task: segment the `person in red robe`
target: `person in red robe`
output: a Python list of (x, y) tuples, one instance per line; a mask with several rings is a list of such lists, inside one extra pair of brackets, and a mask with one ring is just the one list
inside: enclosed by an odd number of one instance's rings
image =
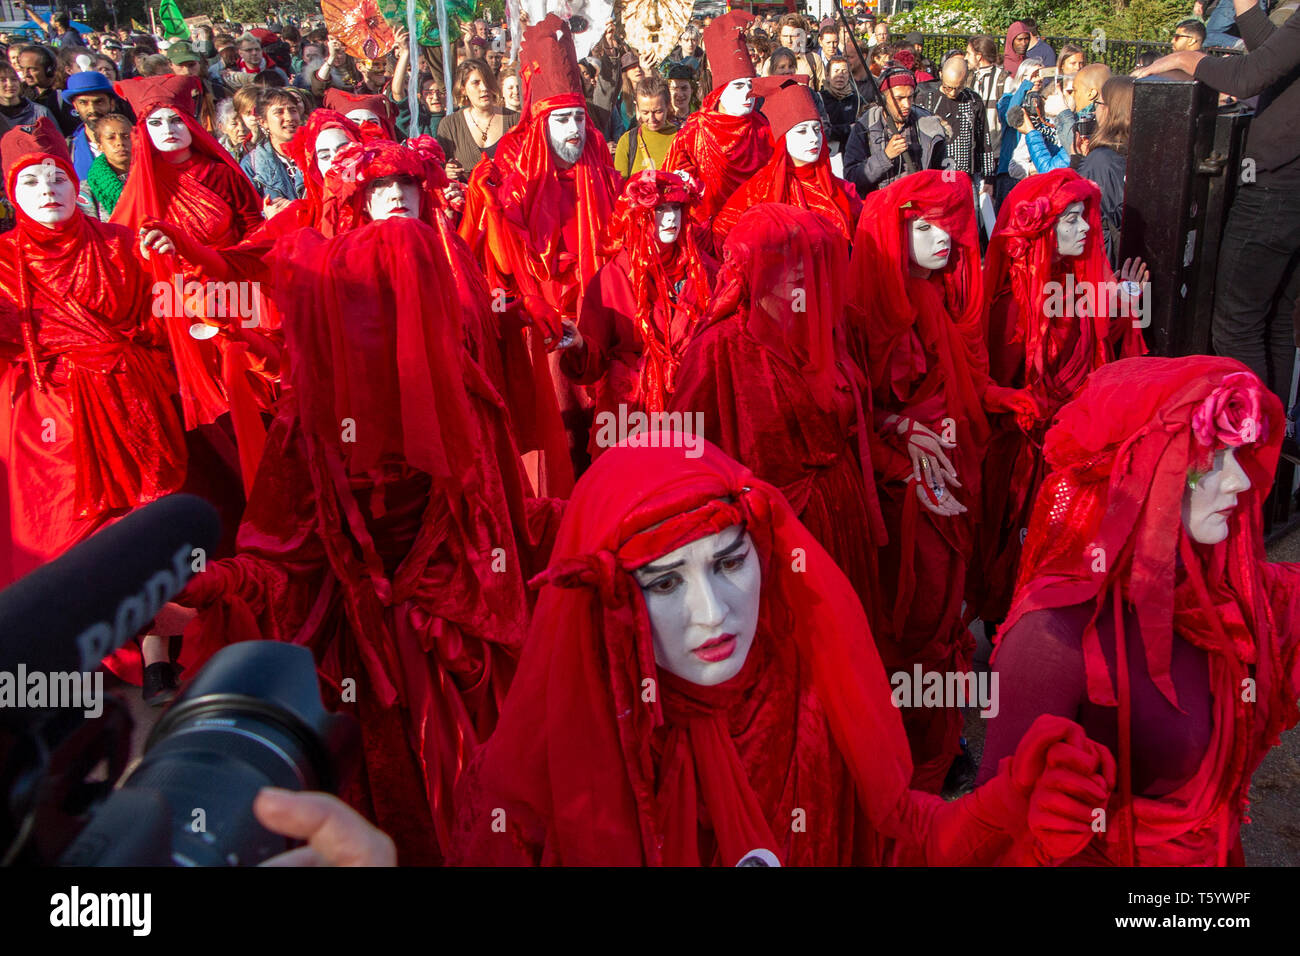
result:
[(762, 202), (782, 203), (813, 211), (824, 217), (848, 240), (852, 239), (863, 204), (853, 187), (835, 174), (831, 168), (825, 133), (805, 77), (779, 76), (755, 80), (755, 92), (764, 97), (762, 112), (769, 122), (775, 148), (769, 161), (734, 192), (712, 220), (713, 247), (720, 249), (727, 235), (747, 209)]
[(572, 380), (591, 387), (594, 403), (592, 435), (588, 450), (593, 459), (618, 439), (609, 440), (609, 423), (635, 412), (662, 413), (676, 387), (678, 370), (691, 338), (707, 310), (716, 261), (701, 251), (692, 230), (684, 226), (688, 206), (702, 195), (700, 184), (687, 176), (648, 169), (628, 179), (606, 234), (611, 258), (599, 271), (584, 295), (576, 343), (564, 352), (559, 366)]
[[(151, 220), (162, 220), (175, 226), (199, 244), (217, 247), (233, 245), (262, 223), (262, 203), (244, 172), (195, 118), (195, 106), (202, 87), (197, 77), (169, 75), (121, 81), (117, 92), (129, 101), (137, 117), (131, 171), (110, 221), (138, 230)], [(204, 428), (203, 437), (225, 457), (231, 469), (242, 476), (245, 493), (251, 486), (266, 434), (261, 414), (272, 410), (279, 371), (279, 335), (259, 316), (242, 316), (235, 322), (209, 312), (226, 311), (217, 296), (187, 297), (186, 309), (173, 302), (163, 316), (175, 363), (185, 426), (190, 429)], [(160, 255), (149, 261), (157, 281), (183, 287), (191, 282), (207, 283), (209, 277), (180, 269)]]
[(181, 488), (186, 475), (187, 449), (171, 396), (176, 387), (164, 333), (152, 315), (151, 277), (129, 229), (86, 217), (76, 206), (78, 182), (62, 137), (47, 119), (32, 126), (14, 128), (0, 142), (6, 194), (14, 200), (16, 226), (0, 238), (0, 352), (4, 358), (0, 408), (0, 455), (6, 470), (5, 546), (0, 556), (0, 587), (53, 559), (118, 516)]
[(503, 360), (512, 388), (507, 396), (529, 464), (529, 473), (539, 494), (568, 496), (575, 471), (585, 465), (591, 402), (559, 369), (559, 351), (572, 344), (583, 292), (607, 259), (600, 242), (622, 185), (603, 137), (589, 121), (573, 40), (566, 22), (553, 14), (526, 30), (521, 52), (524, 96), (521, 122), (502, 137), (494, 157), (483, 157), (472, 172), (460, 231), (482, 264), (488, 284), (501, 303)]
[(704, 196), (691, 212), (696, 223), (705, 229), (734, 192), (767, 163), (775, 150), (767, 119), (755, 107), (753, 84), (756, 75), (745, 41), (744, 27), (755, 18), (744, 11), (732, 11), (710, 22), (702, 37), (714, 85), (698, 110), (690, 115), (671, 143), (662, 168), (666, 171), (684, 170), (704, 183)]
[[(990, 432), (984, 410), (988, 371), (981, 323), (982, 293), (979, 251), (969, 179), (964, 173), (938, 170), (916, 172), (869, 196), (858, 224), (850, 272), (855, 282), (851, 328), (855, 352), (866, 364), (874, 408), (871, 459), (876, 471), (888, 543), (880, 555), (881, 589), (888, 602), (872, 620), (877, 644), (888, 673), (962, 674), (970, 671), (975, 641), (961, 619), (964, 582), (973, 543), (972, 509), (979, 500), (980, 461)], [(913, 786), (938, 793), (961, 750), (962, 711), (953, 706), (902, 709), (915, 767)]]
[[(231, 640), (262, 637), (310, 646), (335, 703), (360, 718), (364, 756), (362, 773), (342, 795), (395, 839), (403, 863), (440, 863), (449, 844), (454, 786), (474, 747), (492, 732), (527, 625), (528, 604), (524, 581), (546, 557), (533, 558), (524, 476), (503, 399), (465, 345), (464, 293), (428, 207), (446, 181), (434, 152), (385, 142), (345, 149), (326, 176), (326, 195), (347, 195), (362, 221), (331, 240), (309, 228), (281, 238), (265, 257), (269, 288), (285, 318), (291, 385), (274, 424), (239, 536), (239, 555), (210, 564), (179, 599), (203, 612), (186, 633), (204, 656)], [(183, 255), (204, 255), (172, 236)]]
[(294, 200), (249, 234), (248, 238), (264, 241), (271, 241), (298, 228), (309, 226), (329, 237), (337, 233), (335, 224), (324, 217), (323, 190), (324, 176), (332, 164), (334, 156), (347, 144), (363, 142), (361, 127), (342, 113), (331, 109), (321, 108), (313, 111), (285, 147), (285, 152), (302, 171), (305, 195), (300, 199)]
[(703, 435), (782, 491), (803, 523), (847, 575), (864, 606), (874, 615), (880, 602), (876, 550), (886, 541), (863, 422), (870, 421), (870, 396), (864, 400), (865, 376), (847, 355), (845, 317), (849, 261), (847, 243), (827, 221), (812, 211), (766, 203), (746, 211), (728, 237), (709, 316), (693, 337), (667, 408), (702, 426)]
[(908, 789), (911, 767), (906, 740), (860, 603), (849, 582), (778, 490), (707, 442), (695, 447), (667, 433), (657, 447), (632, 440), (603, 454), (580, 480), (564, 516), (512, 690), (495, 733), (475, 756), (462, 782), (453, 863), (473, 865), (782, 865), (981, 864), (1013, 850), (1043, 858), (1090, 836), (1091, 810), (1112, 791), (1114, 761), (1068, 720), (1045, 718), (989, 784), (954, 802)]
[(386, 95), (378, 94), (362, 95), (332, 88), (325, 91), (322, 103), (324, 109), (336, 112), (343, 115), (359, 126), (372, 123), (377, 131), (382, 131), (384, 138), (396, 140), (396, 108)]
[(1000, 755), (1013, 751), (1026, 727), (1043, 714), (1069, 716), (1118, 757), (1117, 785), (1101, 830), (1054, 862), (1073, 865), (1176, 866), (1244, 865), (1241, 840), (1252, 775), (1282, 733), (1300, 719), (1300, 564), (1267, 561), (1261, 532), (1263, 503), (1271, 488), (1286, 424), (1280, 401), (1244, 364), (1223, 357), (1125, 358), (1094, 371), (1045, 436), (1049, 470), (1035, 505), (1012, 607), (998, 638), (993, 661), (1003, 691), (1001, 712), (988, 724), (983, 775), (991, 775)]
[[(0, 459), (6, 471), (0, 489), (5, 505), (0, 511), (0, 588), (52, 559), (136, 507), (184, 488), (203, 495), (214, 463), (197, 448), (195, 468), (173, 397), (177, 387), (165, 331), (153, 315), (157, 289), (130, 229), (84, 216), (76, 206), (77, 178), (58, 129), (44, 119), (33, 127), (17, 127), (0, 141), (7, 195), (15, 199), (16, 227), (0, 240), (0, 354), (4, 359), (0, 392)], [(120, 677), (145, 686), (145, 698), (152, 701), (175, 684), (165, 642), (144, 638), (144, 660), (135, 644), (119, 650), (106, 662)]]
[(1140, 355), (1146, 352), (1140, 328), (1140, 297), (1127, 294), (1120, 280), (1130, 281), (1139, 293), (1147, 272), (1139, 259), (1127, 261), (1118, 280), (1111, 270), (1103, 248), (1099, 188), (1069, 168), (1030, 176), (1014, 188), (1003, 205), (986, 256), (987, 338), (991, 378), (998, 386), (1016, 391), (1019, 411), (993, 417), (993, 437), (985, 460), (979, 559), (968, 590), (969, 616), (997, 623), (1007, 612), (1031, 509), (1045, 472), (1042, 453), (1044, 435), (1061, 407), (1076, 393), (1093, 371), (1114, 358)]

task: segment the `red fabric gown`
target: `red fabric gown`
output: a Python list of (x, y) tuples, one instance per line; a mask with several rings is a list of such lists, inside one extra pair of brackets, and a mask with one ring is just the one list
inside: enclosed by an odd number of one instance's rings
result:
[[(1242, 364), (1232, 359), (1196, 356), (1177, 359), (1136, 358), (1117, 361), (1095, 371), (1046, 436), (1045, 454), (1051, 470), (1037, 498), (1013, 606), (999, 637), (994, 664), (1011, 641), (1041, 641), (1043, 636), (1023, 628), (1046, 610), (1084, 608), (1082, 652), (1086, 694), (1076, 713), (1092, 735), (1107, 725), (1118, 728), (1119, 787), (1107, 809), (1108, 827), (1069, 861), (1076, 864), (1173, 866), (1242, 864), (1240, 837), (1252, 774), (1283, 732), (1300, 718), (1300, 565), (1268, 563), (1262, 543), (1262, 503), (1270, 490), (1285, 426), (1281, 402)], [(1134, 757), (1153, 734), (1176, 739), (1192, 733), (1196, 702), (1183, 699), (1174, 682), (1174, 663), (1189, 647), (1207, 669), (1212, 725), (1196, 768), (1165, 793), (1143, 793), (1133, 786)], [(1209, 471), (1216, 452), (1230, 447), (1252, 483), (1229, 516), (1227, 539), (1214, 546), (1195, 543), (1184, 528), (1180, 509), (1191, 474)], [(1169, 725), (1157, 728), (1136, 720), (1135, 699), (1164, 696)], [(1100, 638), (1102, 609), (1114, 619), (1110, 634), (1118, 663), (1140, 654), (1142, 670), (1108, 664)], [(989, 742), (1013, 747), (1018, 729), (999, 727), (995, 719)], [(1035, 699), (1034, 686), (1006, 686), (1003, 693)]]
[(728, 239), (710, 318), (694, 337), (678, 376), (678, 386), (668, 405), (671, 412), (698, 413), (706, 437), (780, 489), (801, 520), (845, 572), (863, 604), (874, 612), (880, 602), (876, 550), (886, 539), (861, 422), (871, 419), (863, 396), (865, 378), (847, 356), (843, 323), (848, 256), (846, 244), (823, 219), (811, 212), (766, 203), (747, 212)]
[[(1143, 355), (1147, 348), (1131, 317), (1114, 314), (1113, 304), (1101, 296), (1095, 305), (1075, 299), (1069, 310), (1062, 308), (1064, 296), (1076, 289), (1101, 288), (1116, 281), (1103, 250), (1099, 189), (1072, 170), (1064, 169), (1029, 177), (1014, 188), (1002, 207), (986, 258), (987, 334), (991, 378), (1000, 387), (1017, 390), (1035, 411), (997, 414), (992, 420), (994, 432), (984, 466), (985, 491), (976, 572), (968, 583), (969, 615), (1000, 622), (1007, 611), (1032, 507), (1045, 473), (1041, 444), (1059, 409), (1080, 389), (1094, 370), (1114, 358)], [(1074, 202), (1084, 202), (1084, 215), (1090, 227), (1083, 254), (1067, 261), (1058, 256), (1055, 223), (1066, 207)]]
[[(0, 238), (0, 354), (4, 361), (0, 391), (0, 457), (6, 472), (5, 546), (0, 554), (0, 587), (51, 559), (132, 509), (180, 489), (186, 474), (187, 454), (183, 432), (171, 397), (176, 387), (163, 332), (151, 315), (151, 279), (129, 230), (87, 218), (77, 209), (67, 221), (52, 227), (37, 223), (16, 206), (17, 226)], [(77, 178), (60, 140), (54, 152), (43, 151), (21, 127), (5, 137), (6, 193), (12, 197), (18, 172), (34, 163), (53, 162), (66, 172), (76, 190)]]
[[(174, 75), (133, 79), (118, 84), (118, 91), (129, 100), (137, 115), (131, 171), (111, 220), (135, 230), (156, 219), (170, 224), (200, 244), (216, 247), (233, 245), (262, 223), (261, 202), (247, 177), (230, 156), (194, 118), (193, 104), (198, 78)], [(256, 328), (226, 317), (185, 314), (178, 308), (164, 319), (175, 363), (186, 429), (212, 424), (229, 411), (238, 455), (236, 466), (242, 474), (245, 492), (251, 485), (266, 433), (260, 413), (272, 411), (278, 374), (279, 334), (259, 315)], [(191, 158), (177, 165), (168, 162), (153, 143), (146, 126), (149, 116), (159, 108), (174, 109), (183, 119), (192, 137)], [(179, 273), (183, 283), (210, 279), (200, 273), (185, 273), (165, 255), (149, 260), (156, 280), (170, 284)], [(188, 333), (192, 324), (207, 319), (223, 328), (213, 339), (197, 340)], [(208, 439), (220, 445), (223, 434), (208, 429)]]
[(722, 248), (725, 238), (745, 211), (759, 203), (783, 203), (818, 213), (847, 240), (852, 240), (863, 204), (852, 186), (835, 175), (831, 169), (827, 147), (823, 140), (821, 156), (813, 163), (799, 167), (792, 162), (783, 142), (778, 145), (769, 161), (733, 193), (714, 217), (712, 227), (714, 249)]
[(272, 293), (286, 317), (293, 382), (271, 434), (233, 559), (217, 562), (196, 578), (182, 600), (205, 611), (185, 637), (199, 641), (205, 654), (232, 640), (259, 636), (311, 646), (327, 688), (327, 703), (357, 714), (362, 728), (365, 766), (344, 797), (396, 840), (404, 863), (440, 863), (448, 845), (454, 784), (475, 746), (493, 730), (528, 620), (524, 579), (534, 570), (522, 473), (503, 401), (464, 346), (464, 326), (443, 243), (433, 227), (400, 217), (363, 226), (329, 241), (307, 229), (279, 241), (269, 255)]
[[(859, 223), (850, 272), (858, 282), (853, 311), (857, 355), (865, 354), (877, 423), (872, 452), (889, 544), (881, 554), (881, 590), (887, 602), (873, 622), (878, 647), (888, 672), (911, 672), (918, 663), (926, 673), (964, 673), (970, 670), (975, 641), (961, 619), (964, 580), (972, 549), (974, 509), (978, 507), (980, 464), (989, 433), (982, 405), (988, 375), (980, 322), (981, 294), (978, 245), (969, 177), (947, 171), (921, 171), (869, 196)], [(905, 436), (900, 436), (888, 416), (911, 419), (958, 444), (947, 453), (963, 486), (951, 491), (970, 511), (954, 516), (936, 516), (919, 502)], [(916, 768), (913, 786), (938, 792), (959, 747), (963, 721), (958, 708), (905, 708), (903, 714)], [(951, 251), (946, 267), (924, 278), (912, 274), (908, 248), (911, 222), (920, 217), (949, 233)]]
[(670, 144), (663, 168), (669, 172), (683, 170), (700, 179), (704, 186), (704, 198), (693, 207), (691, 214), (696, 223), (706, 227), (735, 191), (758, 172), (773, 155), (774, 149), (767, 119), (756, 109), (744, 116), (732, 116), (718, 111), (717, 105), (725, 86), (706, 95), (701, 109), (690, 115)]
[(589, 386), (594, 403), (594, 424), (588, 450), (593, 458), (611, 443), (602, 440), (601, 424), (608, 418), (618, 420), (621, 405), (624, 417), (633, 412), (662, 412), (675, 389), (680, 363), (708, 305), (711, 282), (718, 265), (699, 249), (692, 231), (682, 224), (677, 238), (668, 249), (659, 241), (655, 221), (655, 208), (666, 203), (684, 207), (699, 198), (701, 188), (696, 180), (686, 184), (680, 176), (648, 169), (629, 179), (607, 232), (613, 258), (602, 267), (584, 294), (579, 326), (585, 346), (564, 351), (560, 369), (574, 381)]
[[(908, 750), (864, 613), (848, 581), (774, 488), (706, 442), (698, 458), (685, 448), (618, 447), (601, 456), (579, 482), (560, 529), (515, 682), (495, 734), (476, 756), (461, 786), (454, 861), (469, 864), (655, 865), (733, 865), (752, 849), (767, 849), (784, 865), (983, 862), (1000, 853), (1024, 826), (1027, 795), (1014, 785), (1016, 759), (991, 784), (952, 804), (906, 788), (911, 772)], [(762, 602), (753, 647), (739, 675), (715, 687), (695, 686), (656, 667), (647, 607), (632, 571), (683, 545), (744, 523), (762, 567)], [(807, 569), (792, 568), (789, 555), (805, 554)]]

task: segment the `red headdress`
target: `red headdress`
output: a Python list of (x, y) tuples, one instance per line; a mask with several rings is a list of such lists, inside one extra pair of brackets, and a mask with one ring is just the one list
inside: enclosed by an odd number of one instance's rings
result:
[[(576, 865), (732, 865), (753, 848), (768, 848), (787, 864), (828, 864), (853, 861), (853, 797), (877, 829), (887, 829), (907, 797), (910, 756), (861, 605), (844, 575), (802, 525), (780, 493), (703, 439), (696, 449), (620, 445), (601, 456), (579, 482), (562, 521), (523, 656), (498, 728), (470, 769), (459, 820), (460, 859), (469, 864), (518, 860), (524, 847), (534, 848), (541, 863)], [(682, 546), (735, 525), (745, 525), (763, 565), (759, 626), (749, 658), (738, 676), (716, 687), (695, 686), (656, 667), (649, 614), (633, 571)], [(791, 838), (790, 816), (797, 806), (806, 809), (808, 833)], [(791, 571), (791, 553), (807, 554), (808, 568)], [(502, 809), (509, 834), (490, 832)], [(714, 832), (713, 846), (699, 841), (705, 824)]]
[(379, 119), (380, 127), (387, 138), (396, 140), (396, 108), (384, 94), (356, 94), (332, 88), (325, 92), (323, 102), (325, 109), (332, 110), (345, 116), (351, 111), (362, 109), (372, 111)]
[[(1285, 427), (1281, 403), (1244, 365), (1228, 357), (1190, 356), (1182, 358), (1131, 358), (1096, 369), (1074, 400), (1062, 409), (1046, 438), (1045, 453), (1050, 472), (1039, 493), (1024, 548), (1016, 594), (1002, 633), (1030, 611), (1096, 603), (1082, 640), (1089, 701), (1119, 708), (1122, 752), (1129, 705), (1126, 668), (1119, 671), (1119, 687), (1112, 682), (1096, 630), (1096, 616), (1108, 599), (1115, 605), (1117, 659), (1126, 660), (1125, 641), (1140, 639), (1152, 680), (1171, 704), (1179, 706), (1170, 668), (1174, 633), (1210, 653), (1214, 695), (1231, 708), (1215, 721), (1229, 726), (1232, 764), (1216, 785), (1242, 792), (1211, 794), (1217, 808), (1245, 798), (1251, 772), (1283, 728), (1296, 721), (1295, 690), (1287, 685), (1286, 637), (1295, 620), (1295, 583), (1278, 587), (1284, 568), (1267, 564), (1261, 537), (1262, 504), (1269, 492)], [(1194, 543), (1182, 524), (1182, 503), (1191, 473), (1209, 469), (1216, 451), (1230, 447), (1252, 483), (1229, 518), (1229, 538), (1213, 547)], [(1144, 819), (1143, 800), (1137, 799), (1138, 844), (1158, 842), (1160, 811)], [(1140, 634), (1124, 634), (1122, 606), (1135, 608)], [(1242, 704), (1245, 677), (1256, 680), (1253, 703)], [(1126, 785), (1125, 753), (1120, 754), (1120, 782)], [(1132, 852), (1131, 829), (1120, 850)], [(1156, 841), (1141, 831), (1154, 826)]]
[[(985, 279), (989, 303), (1009, 291), (1019, 305), (1017, 326), (1011, 331), (1012, 340), (1024, 342), (1026, 386), (1041, 389), (1050, 364), (1055, 366), (1055, 379), (1076, 385), (1088, 371), (1119, 355), (1139, 355), (1145, 352), (1140, 330), (1128, 319), (1110, 315), (1112, 299), (1103, 292), (1116, 281), (1103, 249), (1099, 188), (1070, 169), (1058, 169), (1023, 179), (1004, 201), (986, 256)], [(1078, 321), (1080, 340), (1071, 355), (1060, 355), (1049, 363), (1046, 354), (1052, 313), (1050, 299), (1054, 294), (1059, 299), (1067, 272), (1072, 273), (1076, 290), (1098, 290), (1092, 297), (1092, 321)], [(1067, 261), (1059, 258), (1055, 225), (1066, 208), (1077, 201), (1084, 204), (1084, 215), (1090, 227), (1082, 254)], [(1123, 339), (1117, 342), (1114, 321), (1124, 322)], [(1071, 391), (1064, 387), (1052, 391)]]
[(362, 129), (341, 112), (323, 107), (312, 112), (305, 123), (284, 147), (285, 154), (292, 158), (303, 174), (307, 201), (312, 208), (320, 209), (323, 198), (323, 178), (318, 167), (315, 154), (317, 139), (325, 130), (333, 128), (343, 131), (351, 142), (359, 143), (363, 141)]
[(646, 354), (642, 374), (642, 390), (651, 411), (662, 410), (665, 393), (671, 393), (684, 343), (669, 339), (669, 330), (654, 327), (652, 299), (667, 300), (676, 278), (690, 280), (696, 297), (692, 302), (691, 316), (684, 324), (684, 340), (688, 341), (708, 305), (710, 281), (693, 230), (683, 222), (677, 239), (666, 254), (657, 236), (654, 213), (658, 205), (674, 203), (683, 206), (683, 216), (703, 192), (700, 183), (688, 174), (646, 169), (630, 177), (618, 200), (606, 234), (607, 254), (611, 256), (626, 250), (630, 265), (629, 277), (635, 299), (637, 328)]
[(715, 18), (703, 32), (701, 41), (706, 53), (713, 82), (713, 92), (718, 92), (733, 80), (754, 77), (756, 73), (749, 55), (744, 32), (745, 26), (754, 20), (753, 15), (743, 11), (730, 11), (722, 16)]
[(521, 74), (524, 90), (522, 121), (501, 138), (493, 164), (501, 179), (496, 193), (510, 225), (525, 235), (529, 254), (542, 260), (546, 274), (558, 275), (559, 238), (567, 223), (562, 212), (569, 204), (559, 197), (560, 178), (571, 180), (576, 186), (578, 206), (576, 232), (578, 243), (578, 276), (583, 285), (590, 281), (601, 263), (599, 241), (613, 213), (617, 179), (605, 140), (587, 116), (584, 149), (574, 165), (561, 171), (548, 139), (547, 118), (556, 109), (586, 108), (568, 24), (551, 14), (526, 31), (521, 51)]
[[(132, 259), (132, 236), (88, 218), (75, 208), (67, 220), (52, 226), (36, 222), (15, 202), (16, 227), (4, 236), (0, 256), (0, 293), (17, 313), (30, 374), (37, 389), (45, 391), (44, 368), (48, 357), (38, 353), (37, 329), (43, 327), (35, 303), (42, 299), (59, 303), (63, 313), (49, 322), (51, 335), (57, 337), (60, 323), (73, 327), (77, 338), (95, 344), (61, 350), (69, 371), (73, 454), (77, 463), (73, 503), (78, 517), (96, 517), (112, 511), (132, 508), (178, 489), (184, 480), (186, 456), (184, 438), (169, 397), (175, 382), (141, 359), (141, 352), (127, 349), (149, 294), (144, 274)], [(7, 195), (14, 198), (18, 175), (33, 164), (52, 164), (68, 175), (74, 196), (79, 182), (61, 133), (48, 118), (41, 118), (35, 125), (15, 127), (0, 139), (0, 158)], [(132, 373), (130, 390), (118, 386), (79, 387), (84, 374), (99, 379), (112, 367)], [(0, 304), (0, 322), (7, 308)]]
[(784, 143), (785, 134), (796, 125), (810, 120), (821, 121), (804, 76), (760, 77), (754, 84), (754, 95), (765, 97), (762, 112), (769, 122), (774, 148), (770, 158), (729, 200), (713, 219), (714, 246), (719, 248), (744, 211), (759, 203), (782, 203), (817, 212), (836, 228), (847, 240), (851, 239), (862, 203), (850, 186), (834, 174), (830, 166), (827, 140), (823, 132), (821, 151), (816, 161), (801, 167), (794, 164)]
[(449, 182), (444, 170), (445, 154), (432, 136), (423, 135), (400, 144), (378, 139), (346, 146), (336, 154), (332, 165), (323, 182), (323, 217), (335, 225), (336, 234), (346, 232), (368, 221), (364, 203), (368, 185), (379, 179), (395, 176), (413, 177), (421, 186), (420, 219), (434, 226), (441, 210), (441, 191)]
[(727, 237), (710, 313), (712, 321), (734, 316), (761, 343), (803, 374), (820, 408), (834, 409), (834, 389), (844, 381), (845, 346), (843, 320), (848, 270), (848, 243), (824, 219), (813, 212), (767, 202), (748, 209)]

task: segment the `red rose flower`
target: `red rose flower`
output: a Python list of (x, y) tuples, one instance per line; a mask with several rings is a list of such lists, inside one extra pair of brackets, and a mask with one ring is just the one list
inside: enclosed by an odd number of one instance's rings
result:
[(1212, 449), (1220, 446), (1235, 447), (1263, 440), (1264, 423), (1261, 412), (1261, 388), (1258, 380), (1252, 373), (1238, 372), (1225, 377), (1223, 382), (1197, 409), (1192, 418), (1192, 428), (1199, 443)]

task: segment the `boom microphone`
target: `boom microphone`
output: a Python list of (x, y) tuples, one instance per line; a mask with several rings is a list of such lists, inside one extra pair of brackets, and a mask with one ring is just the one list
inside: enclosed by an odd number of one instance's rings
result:
[[(200, 570), (219, 540), (220, 522), (214, 507), (196, 496), (178, 494), (162, 498), (130, 514), (0, 592), (0, 671), (12, 673), (21, 663), (28, 672), (96, 671), (104, 657), (119, 648), (153, 620), (161, 607), (184, 587), (197, 566)], [(0, 708), (0, 723), (8, 715)]]

